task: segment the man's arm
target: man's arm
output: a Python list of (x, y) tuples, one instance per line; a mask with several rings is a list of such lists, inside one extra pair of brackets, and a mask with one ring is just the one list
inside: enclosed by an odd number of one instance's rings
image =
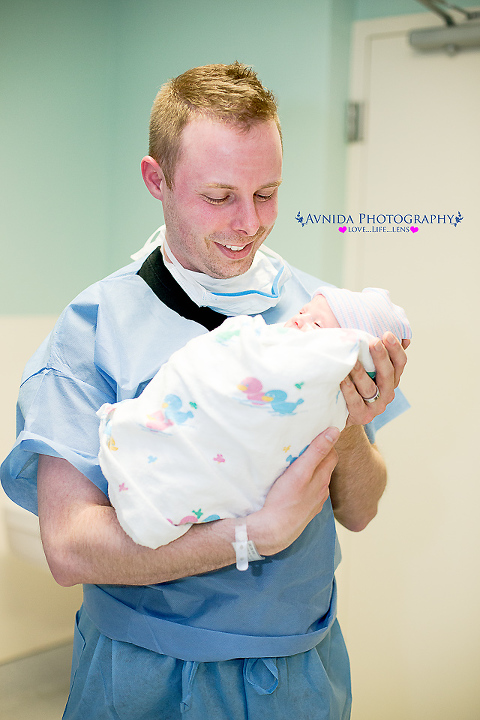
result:
[[(235, 520), (224, 520), (194, 526), (182, 537), (156, 550), (137, 545), (124, 533), (108, 500), (90, 481), (65, 460), (41, 455), (38, 475), (39, 517), (45, 552), (55, 579), (64, 586), (83, 583), (142, 585), (163, 582), (218, 569), (235, 563), (233, 547)], [(373, 517), (385, 484), (385, 469), (377, 450), (367, 443), (363, 428), (347, 427), (338, 443), (339, 457), (333, 447), (338, 437), (338, 431), (330, 428), (313, 440), (309, 447), (273, 485), (262, 509), (246, 518), (248, 534), (262, 555), (272, 555), (289, 546), (321, 509), (330, 492), (337, 519), (351, 529), (360, 529)], [(372, 352), (377, 370), (377, 382), (382, 397), (368, 407), (361, 398), (373, 395), (375, 385), (362, 369), (354, 369), (342, 387), (350, 413), (348, 425), (365, 424), (385, 408), (402, 372), (406, 357), (398, 342), (387, 350), (380, 342), (380, 347)], [(331, 475), (338, 460), (338, 469)]]
[[(383, 343), (379, 340), (369, 348), (376, 367), (375, 382), (367, 375), (359, 363), (341, 385), (349, 412), (347, 426), (342, 432), (336, 447), (339, 458), (338, 463), (332, 475), (330, 490), (332, 505), (336, 519), (349, 530), (356, 531), (363, 530), (376, 515), (379, 501), (386, 486), (387, 473), (384, 461), (375, 445), (370, 444), (363, 427), (384, 410), (394, 397), (394, 390), (397, 386), (406, 363), (406, 355), (402, 346), (392, 333), (387, 333), (382, 337)], [(364, 398), (373, 397), (378, 386), (380, 397), (373, 403), (365, 403)]]
[(352, 426), (343, 431), (337, 444), (337, 451), (340, 458), (331, 478), (330, 493), (335, 519), (349, 530), (357, 532), (363, 530), (376, 515), (379, 501), (386, 486), (387, 474), (384, 460), (375, 445), (371, 445), (362, 426)]
[[(118, 523), (115, 512), (101, 491), (65, 460), (48, 456), (40, 456), (38, 475), (38, 502), (41, 533), (45, 551), (53, 576), (59, 584), (67, 586), (83, 583), (140, 585), (159, 583), (215, 570), (235, 563), (235, 553), (231, 544), (235, 537), (235, 526), (239, 520), (221, 520), (194, 526), (180, 538), (155, 550), (135, 544)], [(307, 451), (277, 480), (269, 494), (263, 508), (245, 519), (249, 538), (255, 542), (259, 552), (264, 555), (274, 554), (289, 546), (301, 533), (313, 517), (320, 512), (329, 493), (330, 478), (337, 459), (333, 446), (338, 436), (337, 429), (329, 429), (314, 439)]]

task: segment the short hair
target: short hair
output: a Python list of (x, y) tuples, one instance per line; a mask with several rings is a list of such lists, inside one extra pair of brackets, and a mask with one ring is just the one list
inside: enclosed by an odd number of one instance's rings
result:
[(193, 68), (164, 84), (155, 98), (150, 117), (149, 142), (149, 155), (155, 159), (162, 169), (167, 186), (172, 189), (175, 169), (180, 156), (182, 131), (190, 120), (196, 116), (210, 117), (215, 120), (234, 125), (246, 132), (256, 123), (274, 120), (281, 136), (276, 100), (273, 94), (263, 86), (252, 68), (237, 61), (229, 65), (215, 64)]

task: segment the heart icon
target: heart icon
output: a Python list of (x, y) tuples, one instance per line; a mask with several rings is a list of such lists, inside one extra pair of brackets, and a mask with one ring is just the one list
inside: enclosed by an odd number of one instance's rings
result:
[(347, 226), (342, 226), (344, 227), (339, 227), (338, 230), (343, 233), (345, 232), (347, 228), (345, 227)]
[(414, 232), (418, 232), (419, 228), (417, 227), (410, 227), (411, 232), (416, 233)]

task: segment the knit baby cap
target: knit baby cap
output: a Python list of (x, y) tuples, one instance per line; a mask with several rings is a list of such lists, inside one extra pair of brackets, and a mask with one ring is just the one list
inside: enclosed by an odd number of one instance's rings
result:
[(365, 288), (362, 292), (358, 292), (327, 286), (323, 286), (316, 291), (315, 295), (321, 294), (325, 297), (340, 326), (344, 328), (355, 328), (363, 330), (380, 339), (386, 331), (391, 331), (399, 340), (410, 339), (412, 335), (411, 328), (403, 308), (392, 303), (388, 291), (378, 288)]

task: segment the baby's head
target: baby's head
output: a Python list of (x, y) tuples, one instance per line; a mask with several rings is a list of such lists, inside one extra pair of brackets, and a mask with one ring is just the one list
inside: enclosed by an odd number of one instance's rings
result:
[(286, 322), (284, 326), (299, 329), (303, 331), (320, 328), (341, 328), (325, 297), (320, 294), (316, 294), (307, 304), (303, 306), (297, 314)]
[(286, 326), (306, 330), (314, 328), (331, 328), (335, 327), (352, 328), (363, 330), (374, 336), (381, 338), (385, 332), (390, 331), (400, 340), (412, 338), (410, 325), (403, 309), (393, 304), (390, 299), (388, 291), (377, 288), (366, 288), (361, 293), (327, 286), (319, 289), (311, 301), (304, 306), (297, 315), (287, 321)]

